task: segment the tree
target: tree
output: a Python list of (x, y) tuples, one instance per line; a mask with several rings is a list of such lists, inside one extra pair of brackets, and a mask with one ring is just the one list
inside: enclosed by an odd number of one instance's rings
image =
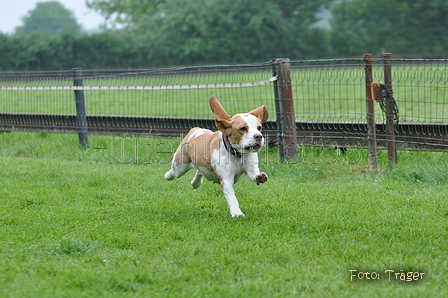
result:
[(319, 54), (328, 56), (328, 39), (323, 29), (312, 27), (318, 19), (318, 11), (333, 0), (234, 0), (230, 1), (214, 0), (89, 0), (88, 6), (102, 13), (108, 20), (106, 26), (115, 27), (120, 24), (126, 32), (146, 37), (148, 41), (149, 57), (151, 62), (158, 61), (157, 64), (184, 64), (225, 61), (244, 62), (283, 56), (293, 58), (315, 57)]
[(158, 5), (165, 1), (161, 0), (96, 0), (86, 1), (87, 6), (101, 13), (106, 19), (106, 27), (109, 25), (113, 27), (116, 25), (130, 26), (138, 22), (140, 18), (145, 17), (155, 12)]
[(184, 64), (225, 61), (230, 62), (244, 62), (264, 60), (279, 56), (294, 58), (314, 57), (316, 53), (314, 45), (323, 45), (325, 37), (322, 29), (310, 28), (316, 20), (316, 12), (327, 1), (323, 0), (318, 1), (304, 0), (299, 1), (245, 0), (224, 1), (218, 0), (168, 0), (163, 4), (159, 6), (157, 13), (134, 24), (136, 31), (149, 35), (149, 43), (152, 51), (151, 56), (159, 60), (163, 64)]
[(64, 31), (71, 32), (78, 35), (81, 31), (81, 27), (78, 23), (72, 11), (66, 9), (63, 5), (56, 1), (50, 1), (46, 2), (41, 2), (36, 4), (36, 8), (28, 12), (26, 16), (22, 18), (23, 26), (17, 27), (14, 34), (21, 35), (29, 35), (35, 33), (46, 33), (52, 35), (56, 35)]
[(412, 54), (443, 53), (448, 51), (448, 37), (445, 32), (448, 25), (448, 1), (444, 0), (342, 0), (335, 3), (332, 8), (333, 19), (332, 24), (332, 44), (337, 54), (344, 55), (361, 54), (365, 52), (377, 53), (386, 51), (401, 54)]

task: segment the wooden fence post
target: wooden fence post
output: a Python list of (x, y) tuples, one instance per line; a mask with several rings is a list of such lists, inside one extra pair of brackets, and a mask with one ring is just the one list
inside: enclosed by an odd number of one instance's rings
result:
[[(74, 90), (77, 116), (77, 121), (79, 141), (80, 145), (86, 147), (88, 146), (88, 129), (86, 113), (85, 105), (84, 94), (83, 90)], [(73, 69), (74, 81), (74, 86), (83, 86), (83, 82), (82, 69), (78, 68)]]
[(369, 158), (370, 170), (375, 171), (377, 168), (377, 148), (376, 131), (374, 109), (374, 101), (372, 97), (371, 82), (372, 84), (372, 54), (364, 54), (365, 74), (366, 96), (366, 110), (367, 130)]
[[(397, 157), (395, 137), (394, 109), (394, 102), (391, 96), (389, 96), (385, 99), (386, 101), (386, 134), (388, 157), (389, 167), (398, 162), (397, 161)], [(392, 53), (383, 53), (384, 63), (383, 61), (384, 71), (384, 80), (385, 84), (390, 91), (391, 95), (393, 95), (392, 84), (392, 68), (391, 61)]]
[(296, 124), (291, 81), (290, 64), (290, 59), (286, 58), (281, 58), (279, 59), (272, 59), (271, 62), (274, 77), (277, 76), (277, 79), (274, 83), (274, 89), (276, 112), (276, 118), (278, 133), (278, 143), (280, 156), (281, 160), (293, 160), (297, 159), (298, 151), (298, 145)]

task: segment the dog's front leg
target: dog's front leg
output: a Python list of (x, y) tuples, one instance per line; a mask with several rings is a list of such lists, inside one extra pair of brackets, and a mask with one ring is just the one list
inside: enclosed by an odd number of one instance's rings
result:
[(240, 209), (238, 201), (236, 197), (233, 185), (234, 183), (229, 180), (221, 180), (221, 182), (222, 190), (227, 201), (230, 211), (232, 217), (243, 217), (245, 216)]
[(260, 171), (257, 165), (255, 163), (252, 167), (248, 168), (246, 172), (250, 180), (251, 180), (257, 184), (258, 185), (262, 183), (264, 183), (268, 181), (268, 177), (266, 173), (262, 172), (260, 174)]

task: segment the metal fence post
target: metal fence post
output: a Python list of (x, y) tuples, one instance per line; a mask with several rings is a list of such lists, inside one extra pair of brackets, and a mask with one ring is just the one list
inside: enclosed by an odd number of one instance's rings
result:
[[(278, 80), (273, 81), (274, 92), (275, 104), (276, 114), (277, 136), (278, 148), (281, 161), (282, 160), (284, 160), (285, 155), (283, 145), (283, 139), (282, 130), (283, 132), (281, 117), (280, 108), (279, 103)], [(276, 60), (278, 59), (271, 59), (272, 71), (273, 76), (277, 78), (277, 69)]]
[(298, 145), (294, 106), (292, 91), (290, 67), (290, 60), (287, 58), (282, 58), (278, 59), (272, 59), (271, 63), (273, 71), (273, 75), (277, 77), (277, 81), (274, 81), (274, 89), (276, 112), (276, 119), (278, 131), (278, 139), (279, 151), (281, 160), (293, 160), (297, 159), (298, 151)]
[[(394, 103), (391, 96), (386, 98), (386, 137), (387, 143), (388, 157), (389, 167), (398, 162), (397, 161), (397, 157), (395, 137), (394, 109)], [(390, 91), (393, 96), (392, 83), (392, 68), (391, 61), (392, 53), (383, 53), (384, 63), (383, 61), (384, 71), (384, 80), (385, 84)]]
[[(80, 145), (84, 146), (84, 147), (88, 146), (88, 129), (86, 113), (85, 105), (84, 94), (83, 90), (74, 90), (75, 98), (77, 118), (79, 141)], [(83, 82), (82, 69), (78, 68), (73, 69), (74, 81), (74, 86), (83, 86)]]
[(365, 74), (366, 96), (366, 110), (367, 130), (369, 158), (370, 170), (377, 170), (377, 148), (376, 131), (374, 109), (374, 101), (372, 97), (371, 82), (372, 84), (372, 54), (364, 54)]

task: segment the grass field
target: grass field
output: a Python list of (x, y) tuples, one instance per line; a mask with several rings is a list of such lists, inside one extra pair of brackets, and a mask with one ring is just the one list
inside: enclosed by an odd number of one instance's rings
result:
[[(2, 234), (0, 241), (0, 296), (5, 297), (444, 297), (448, 295), (448, 248), (446, 241), (448, 234), (448, 157), (446, 153), (412, 152), (399, 152), (399, 164), (392, 170), (385, 170), (386, 157), (384, 151), (379, 154), (382, 171), (367, 172), (367, 153), (363, 150), (349, 150), (349, 154), (342, 155), (326, 149), (304, 149), (304, 160), (294, 164), (277, 163), (275, 147), (263, 152), (261, 169), (269, 174), (270, 182), (257, 186), (244, 178), (235, 187), (245, 218), (232, 219), (219, 186), (207, 182), (195, 191), (189, 185), (193, 172), (176, 181), (165, 181), (162, 176), (169, 168), (169, 153), (180, 141), (176, 139), (149, 139), (91, 136), (89, 149), (80, 148), (76, 135), (16, 133), (1, 133), (0, 138), (0, 223)], [(400, 273), (419, 272), (409, 277)]]

